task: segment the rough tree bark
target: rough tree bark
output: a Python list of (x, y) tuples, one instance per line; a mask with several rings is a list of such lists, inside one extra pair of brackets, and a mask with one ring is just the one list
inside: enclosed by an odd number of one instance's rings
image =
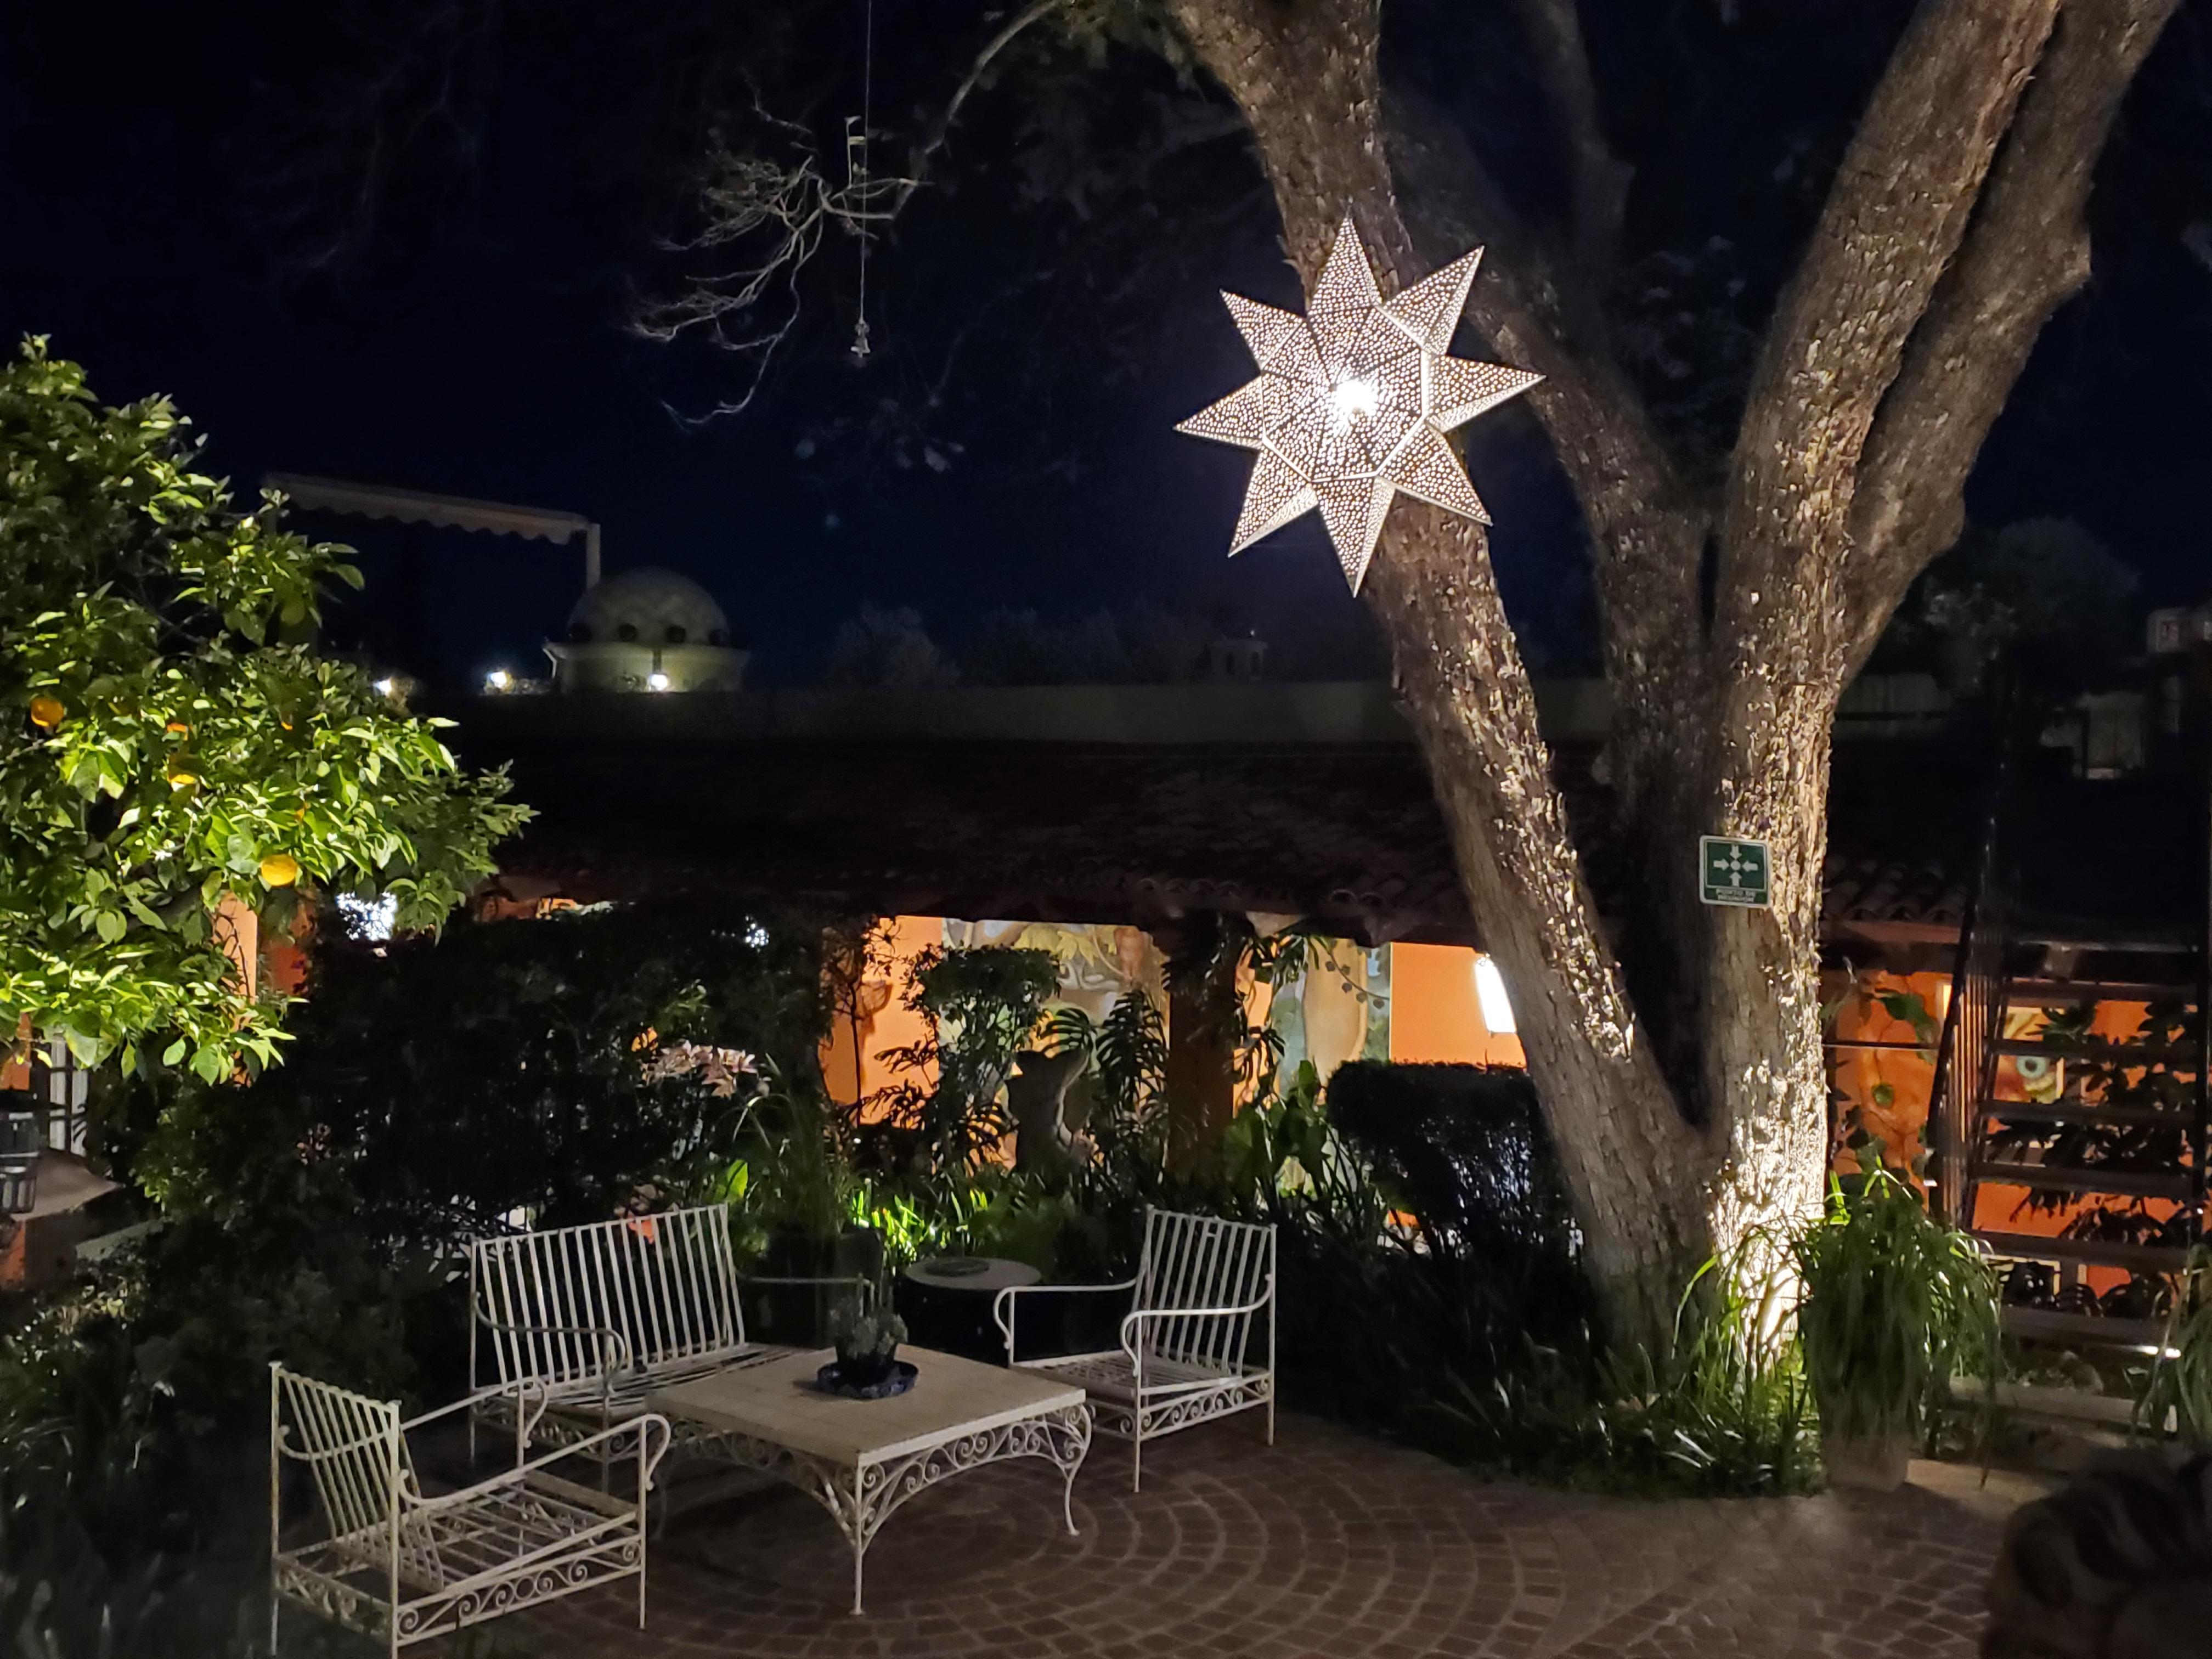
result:
[[(1605, 135), (1573, 0), (1514, 0), (1573, 185), (1561, 236), (1517, 222), (1463, 136), (1413, 100), (1387, 100), (1378, 69), (1382, 0), (1170, 0), (1195, 54), (1243, 110), (1279, 208), (1289, 258), (1309, 287), (1347, 209), (1379, 257), (1387, 292), (1479, 242), (1492, 247), (1469, 312), (1500, 356), (1550, 377), (1530, 397), (1578, 496), (1593, 541), (1615, 720), (1607, 755), (1632, 892), (1620, 915), (1598, 915), (1479, 527), (1401, 497), (1364, 589), (1387, 632), (1475, 916), (1514, 987), (1520, 1030), (1579, 1207), (1590, 1263), (1617, 1337), (1663, 1346), (1680, 1290), (1701, 1259), (1818, 1206), (1826, 1143), (1815, 957), (1831, 730), (1838, 696), (1916, 574), (1957, 534), (1966, 475), (2045, 322), (2088, 274), (2083, 202), (2121, 97), (2178, 0), (1923, 0), (1864, 113), (1809, 245), (1772, 318), (1730, 465), (1717, 490), (1691, 487), (1607, 343), (1603, 306), (1628, 180)], [(1699, 833), (1759, 837), (1772, 847), (1773, 910), (1711, 911), (1697, 902), (1693, 848)], [(1708, 546), (1717, 563), (1711, 620), (1698, 598)]]

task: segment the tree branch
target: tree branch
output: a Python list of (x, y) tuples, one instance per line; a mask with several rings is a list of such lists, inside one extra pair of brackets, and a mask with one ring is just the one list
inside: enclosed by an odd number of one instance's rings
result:
[(1964, 528), (1963, 489), (1986, 435), (2007, 402), (2049, 317), (2084, 284), (2090, 273), (2090, 243), (2084, 212), (2098, 159), (2132, 79), (2177, 7), (2177, 0), (2069, 0), (1998, 159), (1964, 246), (1915, 335), (1869, 436), (1853, 507), (1844, 611), (1859, 631), (1849, 649), (1856, 669), (1912, 580)]
[(928, 164), (947, 141), (965, 100), (978, 88), (994, 61), (1021, 33), (1042, 19), (1068, 6), (1072, 0), (1031, 0), (984, 45), (921, 143), (917, 145), (887, 216), (894, 216), (923, 181)]
[(1576, 0), (1511, 0), (1566, 143), (1573, 207), (1571, 244), (1589, 286), (1601, 293), (1612, 274), (1633, 168), (1615, 155), (1606, 134)]
[(1826, 624), (1833, 598), (1825, 593), (1847, 535), (1846, 516), (1865, 436), (1942, 272), (1963, 236), (1982, 184), (2056, 15), (2057, 0), (1925, 0), (1894, 53), (1848, 150), (1807, 252), (1773, 317), (1740, 432), (1724, 518), (1718, 633), (1740, 668), (1785, 684), (1839, 683), (1844, 655)]
[[(1506, 618), (1480, 527), (1409, 506), (1391, 514), (1366, 589), (1389, 633), (1419, 729), (1437, 764), (1483, 798), (1482, 810), (1455, 823), (1485, 824), (1510, 855), (1494, 860), (1492, 849), (1460, 836), (1462, 872), (1497, 878), (1551, 921), (1540, 943), (1574, 1024), (1600, 1052), (1626, 1062), (1632, 1021), (1566, 829), (1565, 805), (1550, 773), (1526, 668)], [(1197, 54), (1245, 111), (1281, 212), (1286, 250), (1306, 289), (1319, 273), (1347, 207), (1384, 267), (1384, 291), (1404, 286), (1419, 258), (1397, 201), (1380, 128), (1376, 52), (1381, 0), (1315, 0), (1283, 9), (1258, 1), (1174, 0), (1179, 20)], [(1500, 326), (1498, 345), (1514, 353), (1549, 335), (1510, 306), (1479, 321)]]
[[(1401, 190), (1401, 210), (1418, 253), (1432, 267), (1480, 243), (1492, 250), (1469, 299), (1468, 314), (1498, 353), (1547, 377), (1528, 397), (1570, 479), (1593, 536), (1607, 673), (1622, 708), (1671, 714), (1678, 699), (1693, 696), (1703, 678), (1703, 638), (1697, 572), (1712, 507), (1684, 482), (1635, 386), (1601, 343), (1578, 343), (1552, 261), (1511, 210), (1462, 132), (1443, 113), (1416, 96), (1393, 92), (1386, 106), (1389, 152)], [(1627, 797), (1636, 794), (1635, 779), (1620, 776)]]

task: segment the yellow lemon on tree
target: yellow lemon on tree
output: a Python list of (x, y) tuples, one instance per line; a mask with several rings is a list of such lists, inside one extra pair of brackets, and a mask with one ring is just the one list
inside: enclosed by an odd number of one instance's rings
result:
[(258, 869), (261, 878), (268, 885), (273, 887), (287, 887), (295, 884), (301, 873), (301, 867), (295, 860), (289, 854), (276, 853), (264, 857), (259, 863)]
[(66, 714), (65, 707), (59, 700), (51, 696), (40, 695), (31, 699), (28, 710), (30, 718), (35, 725), (47, 731), (54, 730), (63, 722)]

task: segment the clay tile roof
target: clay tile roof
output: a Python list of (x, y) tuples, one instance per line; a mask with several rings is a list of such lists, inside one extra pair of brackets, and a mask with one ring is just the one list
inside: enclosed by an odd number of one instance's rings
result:
[(1824, 872), (1823, 929), (1850, 922), (1901, 923), (1954, 930), (1961, 924), (1967, 903), (1966, 871), (1945, 867), (1931, 860), (1917, 862), (1875, 857), (1839, 855), (1832, 852)]
[[(1421, 759), (1409, 744), (1266, 748), (1234, 744), (667, 743), (568, 741), (515, 750), (516, 793), (541, 814), (501, 863), (580, 899), (717, 890), (913, 913), (1146, 924), (1198, 908), (1283, 913), (1323, 921), (1356, 937), (1478, 940)], [(1972, 773), (1912, 752), (1845, 755), (1838, 745), (1824, 911), (1827, 931), (1905, 927), (1923, 940), (1959, 926), (1971, 843), (1941, 781)], [(1576, 817), (1606, 810), (1588, 753), (1569, 751), (1559, 768)], [(1619, 892), (1620, 875), (1599, 865), (1592, 877), (1601, 908)]]

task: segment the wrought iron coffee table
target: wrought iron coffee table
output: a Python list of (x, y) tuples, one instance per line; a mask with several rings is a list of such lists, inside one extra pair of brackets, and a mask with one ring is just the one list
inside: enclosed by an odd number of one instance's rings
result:
[(801, 1352), (652, 1391), (650, 1407), (671, 1419), (676, 1451), (769, 1474), (806, 1492), (827, 1507), (854, 1552), (854, 1613), (861, 1613), (865, 1552), (883, 1522), (908, 1498), (945, 1478), (996, 1462), (1034, 1456), (1053, 1463), (1064, 1476), (1063, 1513), (1073, 1536), (1072, 1486), (1092, 1438), (1091, 1411), (1083, 1389), (1046, 1375), (988, 1365), (927, 1349), (908, 1346), (900, 1354), (918, 1368), (915, 1387), (904, 1395), (874, 1401), (823, 1395), (811, 1386), (817, 1371), (836, 1357), (828, 1350)]

